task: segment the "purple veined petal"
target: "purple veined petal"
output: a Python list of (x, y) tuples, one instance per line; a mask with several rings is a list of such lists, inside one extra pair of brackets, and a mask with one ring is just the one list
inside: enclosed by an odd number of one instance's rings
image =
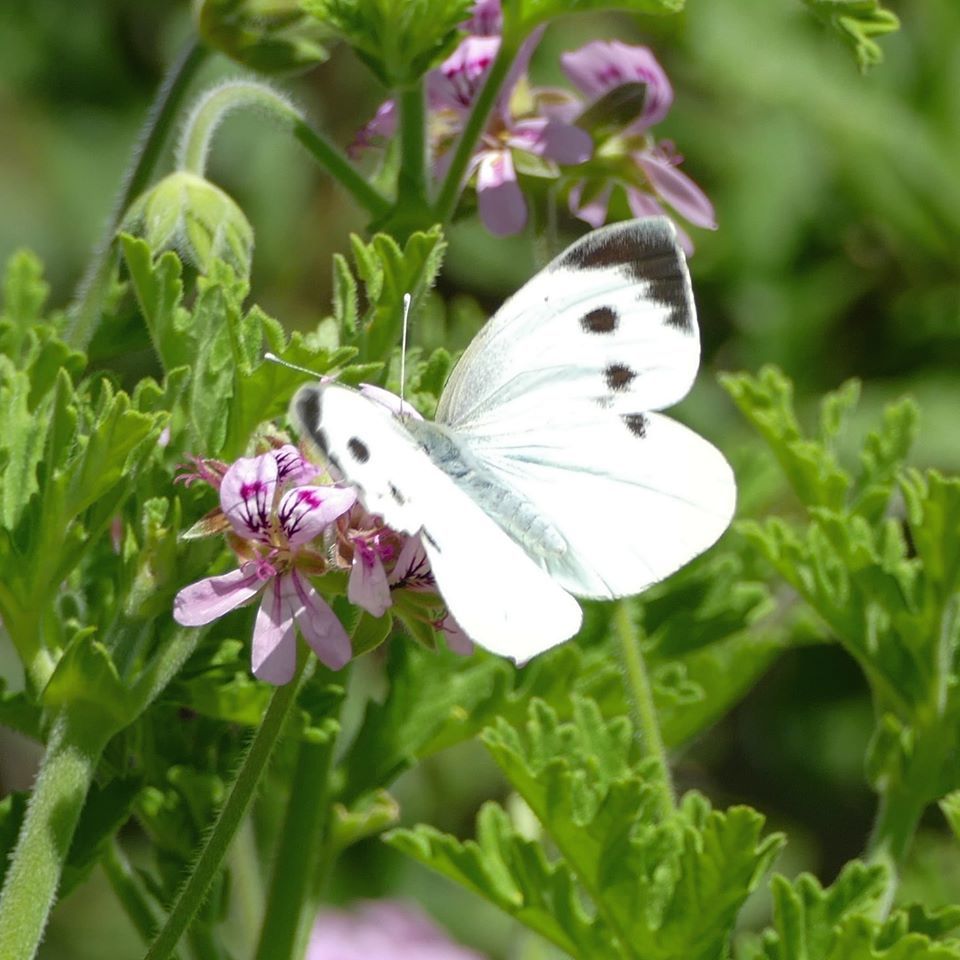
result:
[(673, 100), (672, 86), (664, 71), (650, 50), (644, 46), (625, 44), (619, 41), (594, 41), (574, 51), (561, 55), (561, 64), (571, 82), (590, 98), (595, 99), (625, 83), (643, 82), (647, 87), (642, 115), (630, 125), (632, 129), (643, 129), (659, 122), (668, 113)]
[(693, 225), (710, 229), (717, 229), (714, 208), (711, 202), (697, 184), (667, 159), (651, 151), (641, 151), (633, 156), (645, 174), (659, 197)]
[(460, 25), (469, 33), (478, 36), (498, 36), (502, 31), (502, 12), (500, 0), (476, 0), (473, 7), (471, 18)]
[(450, 650), (458, 654), (467, 656), (473, 653), (474, 649), (473, 642), (460, 626), (449, 610), (439, 625), (447, 644)]
[(321, 468), (305, 459), (297, 448), (291, 444), (286, 444), (271, 452), (277, 463), (278, 471), (278, 483), (297, 484), (306, 484), (324, 471)]
[(440, 66), (430, 72), (427, 78), (427, 102), (434, 108), (447, 107), (462, 113), (470, 108), (499, 49), (501, 39), (496, 36), (468, 36)]
[(628, 187), (626, 192), (628, 203), (632, 213), (638, 218), (667, 216), (673, 224), (677, 234), (677, 238), (685, 254), (689, 257), (694, 254), (694, 245), (688, 233), (664, 207), (661, 203), (652, 196), (634, 187)]
[(292, 606), (285, 598), (284, 581), (289, 579), (287, 574), (274, 579), (265, 593), (256, 618), (253, 634), (251, 664), (254, 675), (259, 679), (275, 685), (287, 684), (293, 677), (296, 665), (296, 639)]
[(277, 509), (277, 518), (290, 546), (299, 546), (319, 536), (323, 530), (351, 508), (356, 501), (356, 493), (354, 489), (331, 486), (301, 486), (290, 490), (282, 497)]
[(507, 141), (509, 145), (563, 164), (578, 164), (589, 160), (593, 152), (593, 140), (587, 132), (576, 126), (562, 121), (543, 118), (536, 118), (519, 121), (512, 125)]
[(305, 640), (318, 658), (329, 668), (335, 670), (341, 669), (352, 658), (352, 648), (346, 631), (332, 610), (320, 596), (312, 585), (296, 571), (293, 570), (282, 578), (284, 582), (282, 588), (287, 602), (291, 604), (297, 624)]
[(405, 538), (395, 564), (388, 577), (388, 581), (391, 586), (414, 590), (436, 590), (435, 581), (421, 538), (417, 535)]
[(398, 120), (396, 100), (388, 99), (381, 104), (372, 118), (362, 127), (358, 130), (353, 141), (348, 148), (348, 154), (355, 159), (362, 150), (379, 145), (379, 141), (391, 139), (396, 132)]
[(207, 624), (249, 601), (263, 589), (264, 581), (256, 574), (256, 564), (246, 564), (242, 567), (223, 575), (206, 578), (181, 589), (175, 597), (173, 617), (181, 626), (201, 626)]
[(365, 396), (387, 408), (393, 415), (408, 417), (419, 420), (423, 420), (423, 416), (406, 401), (401, 401), (400, 397), (388, 390), (371, 384), (361, 383), (358, 390)]
[(486, 151), (480, 159), (477, 177), (477, 191), (479, 212), (484, 225), (493, 235), (504, 236), (520, 233), (526, 223), (527, 213), (525, 201), (517, 181), (512, 159), (508, 150)]
[(354, 552), (348, 584), (348, 598), (351, 603), (362, 608), (375, 617), (381, 617), (392, 604), (387, 577), (382, 561), (376, 551), (357, 539), (354, 543)]
[(606, 221), (612, 188), (609, 184), (604, 187), (584, 203), (583, 194), (586, 184), (582, 179), (571, 188), (568, 200), (569, 208), (572, 214), (585, 222), (595, 229), (603, 225)]
[(269, 453), (257, 457), (237, 459), (226, 471), (220, 484), (220, 497), (221, 509), (236, 532), (244, 538), (267, 541), (270, 529), (274, 497), (278, 476), (277, 460)]

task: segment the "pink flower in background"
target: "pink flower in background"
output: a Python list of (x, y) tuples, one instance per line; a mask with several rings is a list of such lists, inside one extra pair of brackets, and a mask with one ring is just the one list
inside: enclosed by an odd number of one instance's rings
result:
[[(643, 101), (636, 115), (622, 120), (621, 128), (612, 132), (597, 151), (601, 167), (573, 185), (569, 197), (570, 211), (595, 228), (606, 222), (611, 195), (615, 187), (623, 188), (631, 212), (638, 217), (667, 214), (664, 204), (695, 226), (716, 230), (713, 205), (696, 183), (678, 168), (683, 159), (670, 141), (656, 141), (648, 129), (665, 117), (672, 103), (673, 91), (666, 75), (648, 48), (615, 42), (595, 41), (561, 57), (562, 66), (570, 80), (588, 99), (582, 109), (587, 110), (603, 97), (626, 84), (641, 83), (645, 85)], [(678, 226), (678, 235), (689, 254), (694, 246), (688, 235)], [(570, 107), (565, 107), (566, 115), (571, 116)]]
[(414, 906), (396, 901), (369, 901), (357, 905), (351, 910), (324, 910), (317, 916), (304, 960), (485, 960), (481, 955), (453, 942), (424, 913)]
[(355, 504), (357, 494), (351, 489), (303, 484), (317, 475), (318, 469), (303, 458), (293, 446), (287, 445), (258, 457), (237, 459), (218, 479), (221, 513), (232, 529), (232, 543), (241, 562), (239, 568), (224, 575), (208, 577), (182, 589), (174, 600), (174, 619), (183, 626), (205, 625), (262, 594), (253, 634), (252, 670), (258, 678), (276, 684), (288, 683), (296, 669), (296, 626), (321, 661), (332, 669), (342, 668), (351, 657), (350, 643), (343, 626), (312, 585), (305, 571), (324, 567), (325, 561), (307, 546)]

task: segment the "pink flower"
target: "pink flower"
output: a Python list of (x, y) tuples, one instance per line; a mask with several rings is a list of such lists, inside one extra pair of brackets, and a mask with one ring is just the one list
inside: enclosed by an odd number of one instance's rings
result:
[(325, 910), (317, 916), (304, 960), (483, 960), (480, 954), (454, 943), (417, 907), (396, 901), (370, 901), (359, 904), (349, 911)]
[[(589, 100), (581, 115), (603, 97), (619, 87), (632, 83), (644, 83), (644, 96), (635, 116), (621, 119), (620, 129), (610, 132), (606, 141), (597, 151), (598, 160), (585, 178), (574, 183), (569, 195), (571, 213), (597, 228), (606, 221), (613, 188), (623, 188), (631, 212), (638, 217), (667, 214), (664, 204), (695, 226), (717, 229), (713, 205), (700, 188), (678, 168), (683, 159), (670, 141), (655, 141), (648, 129), (665, 117), (672, 103), (673, 91), (666, 75), (648, 48), (615, 42), (596, 41), (561, 57), (563, 67), (569, 78)], [(678, 227), (680, 239), (688, 253), (692, 253), (693, 245), (687, 233)], [(565, 115), (572, 115), (567, 105)]]
[(351, 657), (349, 638), (336, 616), (312, 585), (305, 572), (323, 571), (327, 561), (307, 546), (353, 506), (357, 494), (351, 489), (303, 484), (317, 475), (318, 469), (303, 458), (290, 444), (266, 454), (238, 460), (221, 473), (210, 471), (219, 482), (221, 514), (232, 529), (231, 542), (241, 562), (239, 568), (223, 575), (206, 578), (182, 589), (174, 600), (174, 619), (183, 626), (202, 626), (263, 594), (253, 633), (252, 670), (258, 678), (277, 685), (292, 679), (296, 658), (296, 626), (320, 660), (332, 669), (342, 668)]

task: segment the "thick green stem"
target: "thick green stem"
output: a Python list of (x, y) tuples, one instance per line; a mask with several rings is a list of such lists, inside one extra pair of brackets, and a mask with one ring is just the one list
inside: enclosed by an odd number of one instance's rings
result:
[(207, 56), (207, 51), (192, 38), (168, 70), (147, 115), (106, 228), (77, 289), (71, 311), (72, 319), (65, 338), (68, 344), (79, 349), (85, 349), (94, 332), (104, 294), (104, 286), (109, 278), (112, 267), (110, 253), (117, 228), (129, 204), (146, 187), (191, 83)]
[(616, 606), (615, 627), (620, 643), (626, 686), (633, 710), (634, 719), (645, 755), (656, 760), (659, 770), (658, 780), (661, 788), (661, 814), (665, 815), (675, 808), (676, 802), (666, 750), (661, 734), (650, 683), (640, 644), (640, 637), (628, 601), (622, 601)]
[(64, 710), (54, 721), (42, 766), (29, 802), (0, 898), (0, 956), (6, 960), (31, 960), (39, 946), (55, 896), (73, 835), (99, 758), (109, 734), (83, 714), (79, 708)]
[(328, 817), (329, 776), (335, 740), (331, 734), (327, 741), (320, 743), (302, 743), (292, 784), (278, 852), (273, 867), (272, 879), (255, 960), (269, 960), (276, 957), (303, 956), (302, 932), (306, 930), (304, 910), (312, 901), (313, 882), (316, 875)]
[(355, 201), (375, 217), (381, 217), (387, 214), (391, 208), (391, 203), (359, 174), (345, 156), (304, 121), (300, 120), (294, 123), (293, 128), (294, 135), (322, 167), (348, 191)]
[(401, 161), (398, 183), (398, 194), (406, 202), (414, 202), (421, 204), (426, 203), (426, 117), (424, 87), (422, 83), (401, 92), (399, 97)]
[(253, 739), (228, 795), (189, 878), (180, 891), (164, 926), (146, 955), (146, 960), (164, 960), (169, 957), (202, 904), (219, 869), (229, 846), (246, 813), (260, 779), (279, 739), (298, 692), (307, 664), (313, 665), (301, 649), (296, 675), (293, 680), (275, 691), (257, 733)]
[(491, 66), (485, 82), (475, 100), (457, 145), (443, 184), (434, 207), (435, 218), (442, 223), (448, 223), (455, 211), (469, 163), (477, 143), (486, 125), (491, 111), (517, 52), (517, 47), (505, 37)]

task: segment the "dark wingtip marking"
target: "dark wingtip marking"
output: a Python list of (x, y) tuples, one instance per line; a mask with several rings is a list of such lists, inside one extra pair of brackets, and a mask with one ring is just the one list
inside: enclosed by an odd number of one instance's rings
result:
[(421, 534), (428, 542), (438, 553), (442, 552), (440, 547), (436, 540), (432, 536), (426, 528), (421, 528)]
[(396, 486), (391, 481), (388, 485), (390, 494), (398, 506), (402, 506), (406, 503), (406, 499)]
[(369, 449), (358, 437), (351, 437), (348, 441), (348, 449), (354, 459), (361, 463), (366, 463), (369, 459)]
[(582, 317), (580, 322), (582, 328), (585, 332), (602, 334), (615, 331), (619, 322), (619, 317), (616, 311), (610, 307), (604, 306), (592, 310)]
[(622, 419), (630, 431), (638, 438), (643, 438), (646, 436), (647, 420), (646, 416), (641, 413), (623, 415)]
[(627, 389), (638, 374), (626, 365), (621, 363), (609, 364), (605, 371), (605, 377), (608, 388), (613, 391), (618, 392)]
[(556, 263), (561, 268), (587, 270), (596, 269), (621, 268), (628, 278), (644, 285), (639, 300), (652, 300), (668, 309), (664, 324), (685, 333), (692, 333), (695, 328), (693, 301), (689, 287), (685, 256), (676, 239), (674, 231), (664, 218), (656, 218), (636, 223), (602, 229), (587, 235), (570, 247)]
[(320, 390), (308, 387), (301, 390), (296, 397), (295, 408), (297, 418), (302, 428), (318, 446), (326, 456), (328, 448), (326, 435), (320, 425), (322, 413), (322, 404)]

